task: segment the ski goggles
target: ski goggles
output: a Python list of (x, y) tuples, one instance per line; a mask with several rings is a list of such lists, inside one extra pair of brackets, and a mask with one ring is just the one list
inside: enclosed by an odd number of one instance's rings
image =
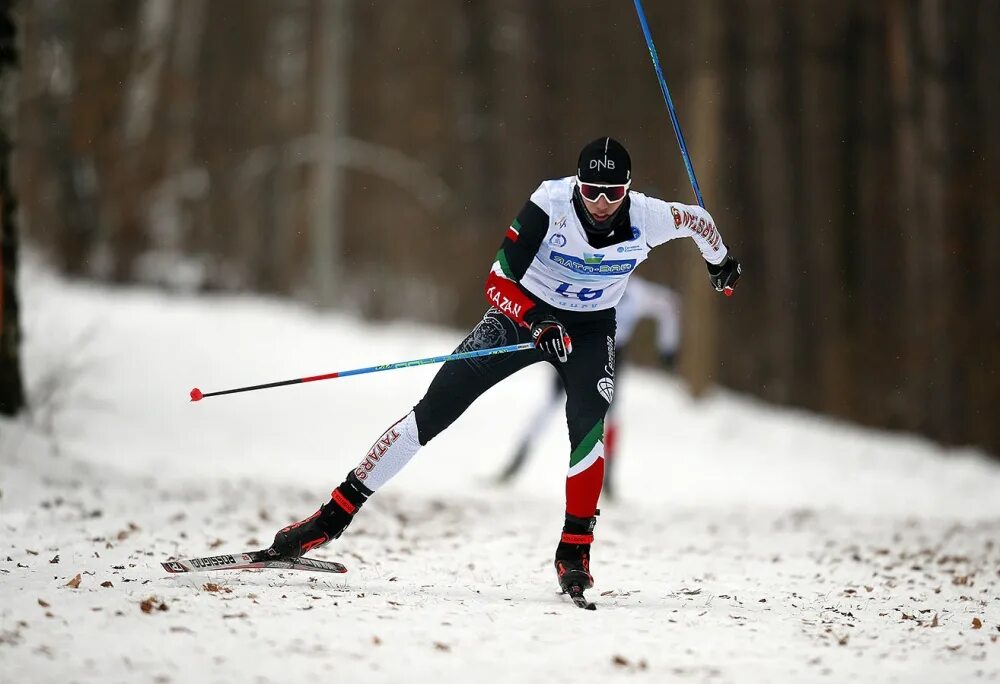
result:
[(583, 182), (577, 176), (577, 181), (581, 196), (585, 199), (591, 202), (596, 202), (603, 194), (607, 202), (614, 204), (623, 200), (627, 194), (630, 183), (622, 184), (610, 185), (587, 183)]

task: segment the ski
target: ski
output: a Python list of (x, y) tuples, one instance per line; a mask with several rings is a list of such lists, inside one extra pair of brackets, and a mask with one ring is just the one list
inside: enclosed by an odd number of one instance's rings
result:
[(346, 573), (347, 569), (343, 564), (304, 557), (287, 557), (283, 558), (270, 556), (264, 551), (250, 551), (237, 554), (226, 554), (214, 556), (166, 561), (160, 564), (167, 573), (179, 573), (219, 570), (260, 569), (280, 569), (337, 573)]
[(565, 593), (569, 595), (574, 604), (581, 609), (590, 610), (596, 610), (596, 604), (586, 599), (584, 595), (584, 590), (580, 585), (574, 584), (567, 588)]

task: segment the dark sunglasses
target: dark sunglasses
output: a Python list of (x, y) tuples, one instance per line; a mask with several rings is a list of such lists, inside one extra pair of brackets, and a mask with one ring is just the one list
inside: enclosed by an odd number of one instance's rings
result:
[(588, 183), (583, 182), (577, 176), (577, 181), (581, 196), (585, 199), (591, 202), (596, 202), (603, 194), (609, 203), (613, 204), (622, 201), (627, 194), (630, 183), (613, 185), (608, 185)]

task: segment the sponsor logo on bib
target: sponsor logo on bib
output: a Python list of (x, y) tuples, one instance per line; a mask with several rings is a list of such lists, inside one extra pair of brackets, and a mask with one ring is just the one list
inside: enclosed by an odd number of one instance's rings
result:
[(579, 275), (605, 275), (610, 276), (630, 274), (637, 265), (636, 259), (614, 260), (604, 260), (604, 254), (586, 254), (584, 259), (574, 256), (552, 251), (549, 258), (557, 264)]

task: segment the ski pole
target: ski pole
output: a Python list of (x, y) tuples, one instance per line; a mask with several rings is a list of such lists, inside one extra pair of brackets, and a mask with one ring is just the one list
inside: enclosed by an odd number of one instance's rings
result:
[[(668, 109), (673, 128), (688, 175), (699, 206), (704, 209), (705, 203), (695, 173), (669, 90), (666, 83), (645, 14), (641, 0), (634, 0), (634, 4), (663, 97)], [(734, 292), (732, 288), (726, 287), (723, 292), (727, 296), (732, 296)]]
[(195, 386), (190, 392), (191, 402), (199, 401), (203, 398), (270, 388), (364, 374), (430, 364), (522, 351), (534, 348), (534, 344), (530, 342), (492, 348), (392, 363), (307, 377), (205, 393)]

